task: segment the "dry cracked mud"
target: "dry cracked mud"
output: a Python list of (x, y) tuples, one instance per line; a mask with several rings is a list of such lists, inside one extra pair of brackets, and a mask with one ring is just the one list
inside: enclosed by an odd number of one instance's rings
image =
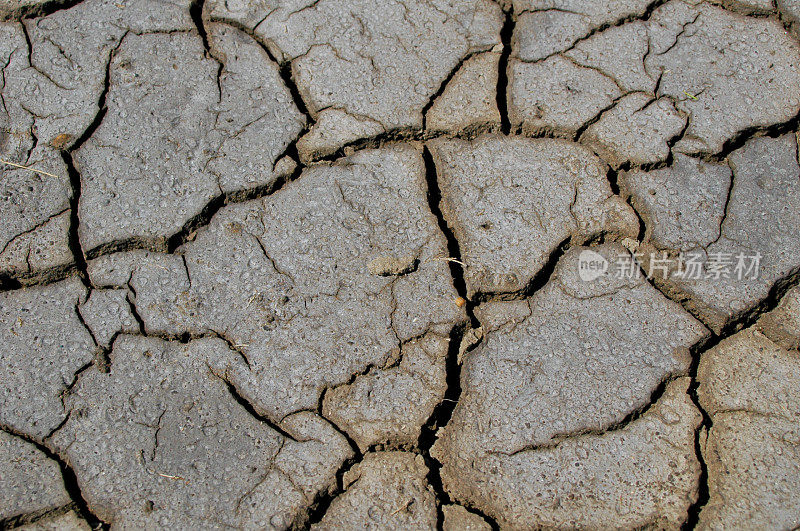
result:
[(367, 529), (798, 529), (800, 517), (800, 3), (794, 0), (376, 0), (0, 0), (0, 527), (35, 529), (150, 528)]

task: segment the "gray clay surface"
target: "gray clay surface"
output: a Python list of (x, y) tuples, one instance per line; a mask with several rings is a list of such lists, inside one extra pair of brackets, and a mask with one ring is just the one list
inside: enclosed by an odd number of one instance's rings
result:
[(796, 0), (196, 0), (0, 0), (0, 529), (94, 529), (797, 529), (800, 525), (800, 34), (800, 3)]

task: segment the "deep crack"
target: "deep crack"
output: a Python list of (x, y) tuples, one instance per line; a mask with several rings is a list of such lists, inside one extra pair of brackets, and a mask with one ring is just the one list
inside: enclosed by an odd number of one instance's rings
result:
[(446, 239), (449, 258), (448, 263), (455, 288), (458, 294), (465, 302), (464, 307), (471, 324), (475, 328), (481, 326), (474, 313), (474, 302), (470, 300), (467, 294), (466, 282), (464, 278), (464, 268), (459, 243), (443, 214), (441, 209), (442, 195), (438, 180), (436, 166), (429, 148), (424, 144), (422, 154), (426, 172), (427, 189), (427, 198), (430, 210), (436, 219), (440, 230)]
[[(461, 367), (459, 358), (462, 340), (468, 326), (479, 329), (481, 325), (474, 313), (474, 303), (468, 299), (459, 242), (443, 215), (441, 208), (442, 196), (438, 181), (438, 176), (434, 160), (427, 146), (423, 146), (423, 159), (425, 164), (429, 207), (447, 241), (448, 254), (457, 261), (448, 261), (454, 287), (465, 303), (465, 311), (469, 319), (469, 324), (456, 324), (450, 332), (448, 348), (445, 360), (445, 393), (421, 429), (417, 445), (429, 471), (427, 480), (436, 494), (438, 527), (441, 529), (444, 517), (442, 505), (453, 502), (444, 487), (441, 476), (442, 464), (430, 455), (430, 451), (437, 439), (437, 432), (448, 424), (461, 396)], [(492, 519), (486, 518), (495, 528), (496, 524)]]
[(49, 520), (65, 514), (69, 512), (77, 509), (77, 505), (73, 502), (60, 507), (38, 511), (32, 513), (20, 514), (0, 519), (0, 530), (9, 530)]
[[(544, 263), (537, 273), (534, 275), (522, 289), (514, 292), (479, 292), (475, 294), (474, 299), (476, 305), (492, 301), (502, 301), (525, 300), (530, 298), (547, 285), (550, 281), (560, 260), (572, 244), (573, 237), (569, 236), (555, 247), (547, 256)], [(595, 240), (602, 241), (604, 236), (601, 233)]]
[(0, 425), (0, 430), (10, 435), (18, 438), (33, 445), (47, 457), (56, 463), (60, 469), (65, 489), (67, 493), (77, 509), (81, 517), (88, 523), (91, 528), (95, 529), (99, 528), (106, 529), (110, 527), (107, 523), (98, 518), (91, 510), (86, 500), (83, 495), (78, 482), (77, 475), (66, 459), (62, 458), (59, 454), (48, 445), (24, 433), (5, 425)]
[(450, 83), (467, 61), (479, 54), (487, 52), (484, 50), (477, 50), (479, 51), (474, 51), (461, 58), (457, 63), (455, 67), (451, 70), (440, 84), (439, 88), (432, 94), (422, 109), (421, 112), (423, 120), (422, 131), (427, 130), (427, 118), (428, 112), (435, 103), (447, 88)]
[(84, 0), (49, 0), (49, 1), (38, 3), (33, 3), (21, 6), (14, 10), (6, 12), (4, 16), (0, 17), (0, 22), (33, 18), (43, 18), (59, 11), (71, 9), (81, 3)]
[(116, 52), (122, 44), (127, 34), (127, 31), (119, 40), (117, 44), (109, 53), (106, 65), (103, 87), (98, 98), (97, 106), (98, 110), (92, 121), (80, 136), (65, 150), (61, 151), (62, 158), (67, 168), (72, 193), (70, 197), (70, 222), (68, 232), (68, 243), (74, 259), (75, 267), (81, 280), (87, 287), (91, 288), (91, 282), (87, 270), (87, 262), (80, 238), (80, 222), (79, 213), (82, 188), (81, 176), (74, 161), (73, 154), (78, 149), (91, 137), (101, 124), (107, 112), (107, 98), (110, 88), (111, 66)]
[(442, 464), (430, 455), (430, 451), (437, 439), (437, 432), (448, 424), (461, 396), (461, 366), (458, 359), (461, 342), (465, 329), (464, 325), (456, 325), (450, 333), (448, 349), (445, 361), (446, 387), (444, 395), (422, 427), (418, 441), (418, 447), (424, 459), (428, 469), (428, 482), (435, 492), (437, 500), (437, 515), (440, 529), (443, 517), (442, 505), (453, 502), (443, 485), (441, 474)]
[(282, 428), (282, 427), (265, 415), (256, 410), (255, 406), (246, 398), (244, 397), (234, 383), (225, 377), (212, 371), (212, 374), (221, 380), (226, 386), (226, 388), (233, 399), (246, 411), (254, 418), (260, 422), (265, 424), (271, 429), (286, 438), (293, 441), (298, 441), (295, 437)]
[(698, 496), (697, 500), (690, 506), (687, 512), (687, 520), (682, 526), (683, 531), (694, 529), (698, 526), (700, 513), (709, 500), (709, 477), (707, 464), (702, 449), (701, 437), (705, 434), (707, 435), (713, 425), (713, 421), (707, 411), (701, 406), (697, 390), (699, 386), (697, 375), (700, 360), (703, 353), (719, 342), (720, 338), (713, 335), (691, 349), (692, 357), (689, 373), (691, 381), (687, 392), (696, 409), (701, 413), (702, 421), (695, 433), (694, 448), (696, 457), (700, 465)]
[(503, 134), (508, 135), (511, 131), (511, 126), (509, 117), (508, 98), (509, 81), (508, 76), (509, 61), (512, 51), (512, 40), (516, 22), (516, 18), (514, 13), (513, 4), (510, 3), (504, 10), (504, 20), (501, 32), (502, 52), (498, 64), (498, 79), (496, 93), (496, 103), (501, 119), (501, 130)]
[(88, 275), (86, 257), (83, 251), (80, 239), (79, 228), (80, 222), (79, 215), (79, 211), (81, 192), (81, 178), (79, 173), (75, 166), (71, 153), (66, 151), (62, 151), (62, 157), (67, 167), (70, 184), (72, 190), (69, 201), (70, 207), (70, 221), (68, 231), (68, 245), (73, 257), (75, 267), (81, 280), (88, 289), (92, 286)]
[(730, 154), (744, 146), (747, 142), (753, 138), (764, 136), (764, 137), (775, 138), (791, 132), (796, 132), (800, 126), (800, 111), (799, 113), (785, 121), (766, 126), (754, 126), (746, 128), (738, 132), (724, 142), (721, 150), (717, 153), (699, 152), (692, 155), (710, 162), (723, 162)]
[(192, 0), (189, 6), (189, 13), (191, 18), (202, 41), (206, 53), (211, 57), (215, 57), (210, 48), (208, 36), (204, 23), (203, 12), (205, 0)]
[(305, 514), (298, 515), (292, 528), (309, 529), (313, 526), (320, 523), (336, 498), (345, 492), (344, 475), (354, 466), (363, 461), (365, 455), (351, 436), (334, 422), (327, 418), (323, 413), (323, 404), (328, 388), (324, 388), (318, 399), (316, 414), (330, 424), (347, 442), (353, 452), (353, 456), (345, 460), (336, 471), (333, 485), (329, 488), (318, 492)]

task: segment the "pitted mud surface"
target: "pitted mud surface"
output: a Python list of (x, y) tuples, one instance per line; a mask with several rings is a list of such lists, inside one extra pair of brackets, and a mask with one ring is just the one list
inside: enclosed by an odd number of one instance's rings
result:
[(0, 0), (0, 528), (50, 529), (128, 528), (423, 529), (656, 528), (660, 529), (795, 528), (800, 524), (800, 3), (792, 0), (635, 0), (588, 3), (575, 0), (258, 0)]

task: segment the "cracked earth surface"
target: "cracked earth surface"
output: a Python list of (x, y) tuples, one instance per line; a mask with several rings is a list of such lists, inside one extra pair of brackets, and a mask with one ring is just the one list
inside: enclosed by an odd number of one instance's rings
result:
[[(0, 520), (1, 528), (55, 529), (124, 528), (426, 529), (655, 528), (662, 529), (799, 528), (800, 512), (800, 3), (794, 0), (459, 0), (0, 0)], [(652, 276), (659, 255), (681, 264), (686, 252), (700, 255), (700, 267), (710, 272), (714, 255), (758, 254), (762, 262), (757, 278), (689, 278), (674, 269)], [(626, 256), (636, 274), (583, 277), (577, 266), (586, 252), (609, 263)]]

